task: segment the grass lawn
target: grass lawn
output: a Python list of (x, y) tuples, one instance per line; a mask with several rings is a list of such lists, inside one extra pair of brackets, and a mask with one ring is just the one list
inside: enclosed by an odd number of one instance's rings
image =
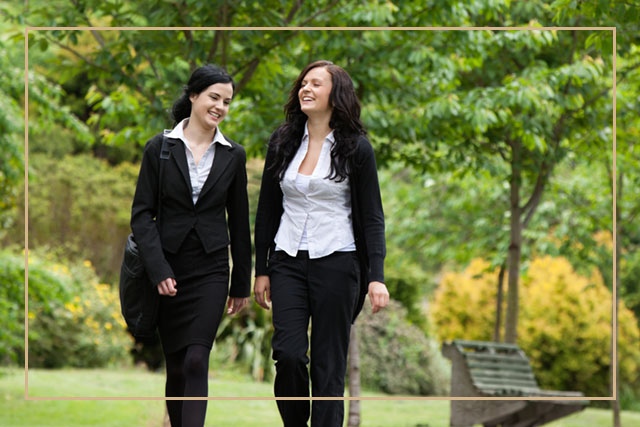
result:
[[(17, 426), (161, 426), (164, 415), (164, 402), (153, 400), (84, 401), (80, 400), (24, 401), (24, 370), (0, 368), (0, 426), (12, 427)], [(136, 369), (118, 370), (79, 370), (75, 369), (55, 370), (34, 370), (29, 371), (29, 397), (66, 396), (163, 396), (164, 375)], [(377, 400), (361, 402), (361, 426), (366, 427), (382, 426), (441, 427), (448, 426), (449, 401), (403, 401)], [(282, 426), (274, 400), (232, 400), (228, 401), (209, 401), (206, 426)], [(211, 376), (209, 384), (210, 395), (215, 397), (272, 396), (272, 384), (255, 382), (243, 375), (227, 371)], [(552, 427), (571, 427), (612, 426), (611, 410), (588, 409), (548, 425)], [(640, 425), (640, 412), (622, 412), (623, 426)], [(386, 396), (379, 393), (363, 392), (364, 396)], [(344, 410), (348, 410), (347, 401)]]

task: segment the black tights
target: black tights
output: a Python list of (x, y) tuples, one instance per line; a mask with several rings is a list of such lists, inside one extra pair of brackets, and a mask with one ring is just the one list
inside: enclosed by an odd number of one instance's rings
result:
[[(174, 353), (165, 354), (167, 379), (165, 393), (166, 397), (206, 397), (208, 393), (208, 370), (210, 349), (204, 345), (192, 344)], [(207, 404), (207, 400), (166, 400), (169, 417), (172, 427), (200, 427), (204, 425)]]

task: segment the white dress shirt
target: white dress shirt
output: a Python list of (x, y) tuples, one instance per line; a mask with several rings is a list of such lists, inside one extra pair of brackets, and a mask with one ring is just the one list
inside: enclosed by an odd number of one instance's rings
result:
[(195, 206), (200, 193), (209, 174), (212, 166), (215, 154), (215, 143), (219, 143), (228, 146), (232, 146), (224, 137), (218, 126), (212, 141), (198, 163), (196, 165), (193, 153), (190, 147), (190, 143), (184, 135), (184, 129), (188, 123), (189, 118), (185, 118), (172, 129), (166, 136), (179, 139), (183, 141), (189, 170), (189, 174), (192, 188), (192, 199)]
[(299, 174), (298, 170), (308, 151), (309, 140), (308, 129), (306, 125), (300, 147), (290, 163), (280, 183), (283, 194), (283, 212), (278, 231), (275, 237), (276, 250), (284, 250), (289, 256), (296, 256), (298, 250), (308, 250), (310, 259), (324, 257), (336, 251), (356, 251), (351, 216), (351, 203), (349, 182), (348, 178), (341, 182), (326, 179), (330, 172), (331, 164), (331, 148), (335, 142), (333, 131), (326, 136), (315, 168), (310, 176)]

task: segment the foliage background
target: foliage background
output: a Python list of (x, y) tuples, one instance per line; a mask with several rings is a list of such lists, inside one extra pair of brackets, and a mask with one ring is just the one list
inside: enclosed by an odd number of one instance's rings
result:
[[(277, 25), (388, 26), (465, 25), (484, 26), (616, 25), (618, 76), (612, 76), (612, 38), (607, 31), (187, 31), (30, 31), (29, 36), (29, 244), (47, 282), (54, 283), (56, 307), (52, 323), (68, 321), (70, 295), (86, 295), (87, 301), (101, 301), (93, 282), (115, 285), (141, 148), (149, 137), (172, 124), (167, 113), (192, 68), (208, 61), (226, 66), (237, 82), (236, 97), (223, 131), (248, 148), (252, 215), (255, 209), (264, 151), (269, 134), (280, 122), (290, 83), (304, 65), (317, 58), (329, 58), (346, 68), (354, 79), (379, 166), (387, 224), (387, 281), (393, 296), (404, 308), (395, 310), (402, 338), (420, 333), (425, 338), (424, 355), (431, 361), (417, 377), (445, 379), (447, 368), (440, 365), (426, 341), (443, 338), (441, 326), (429, 322), (433, 291), (445, 289), (451, 276), (475, 267), (474, 258), (483, 258), (485, 306), (471, 314), (485, 316), (477, 336), (491, 337), (497, 271), (506, 263), (510, 228), (509, 187), (516, 177), (524, 210), (519, 272), (523, 294), (530, 288), (559, 285), (553, 269), (565, 269), (568, 288), (589, 282), (592, 294), (607, 300), (615, 285), (612, 275), (613, 236), (619, 230), (620, 287), (624, 328), (624, 378), (630, 408), (638, 401), (637, 362), (637, 320), (640, 313), (640, 271), (637, 185), (640, 181), (638, 98), (640, 83), (638, 8), (625, 1), (513, 1), (505, 0), (441, 1), (287, 2), (165, 1), (125, 3), (91, 0), (81, 1), (33, 1), (1, 4), (0, 71), (0, 238), (9, 251), (3, 252), (9, 304), (2, 304), (2, 321), (15, 322), (24, 292), (18, 279), (24, 215), (23, 157), (24, 77), (22, 66), (24, 26), (132, 26)], [(584, 381), (584, 390), (601, 390), (607, 386), (605, 348), (550, 347), (539, 355), (534, 344), (550, 338), (541, 333), (544, 318), (528, 298), (521, 297), (520, 343), (536, 354), (538, 379), (542, 387), (575, 389), (575, 379), (557, 372), (576, 372), (573, 360), (583, 360), (581, 369), (597, 371), (598, 384)], [(253, 309), (220, 328), (220, 353), (258, 379), (270, 380), (269, 315)], [(111, 309), (96, 303), (96, 311), (86, 315), (100, 320), (100, 332), (80, 328), (74, 346), (90, 345), (92, 336), (102, 336)], [(8, 329), (1, 342), (4, 363), (19, 363), (19, 330)], [(617, 175), (613, 175), (611, 82), (617, 78)], [(581, 314), (591, 302), (559, 298), (565, 290), (556, 287), (555, 296)], [(622, 229), (614, 231), (611, 207), (613, 182), (617, 182), (618, 222)], [(56, 276), (55, 265), (65, 265), (74, 276)], [(459, 329), (469, 314), (462, 313), (449, 324)], [(377, 349), (363, 347), (361, 351), (383, 356), (388, 346)], [(522, 161), (512, 162), (515, 145), (522, 149)], [(437, 393), (434, 388), (413, 386), (416, 393)], [(544, 280), (532, 280), (535, 268), (541, 269)], [(41, 360), (42, 366), (59, 366), (59, 362)], [(100, 357), (100, 364), (114, 363), (110, 356)], [(373, 380), (374, 387), (390, 387), (381, 380)], [(37, 287), (29, 294), (37, 307)], [(36, 341), (58, 338), (41, 334)], [(540, 259), (548, 260), (546, 267), (535, 264)]]

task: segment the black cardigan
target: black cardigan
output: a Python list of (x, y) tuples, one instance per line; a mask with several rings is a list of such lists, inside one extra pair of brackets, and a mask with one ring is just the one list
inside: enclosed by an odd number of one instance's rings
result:
[[(245, 150), (242, 146), (226, 138), (231, 143), (231, 147), (218, 144), (211, 169), (195, 205), (192, 199), (192, 191), (184, 144), (180, 139), (167, 138), (167, 144), (170, 155), (169, 159), (160, 159), (162, 133), (154, 137), (146, 144), (132, 207), (131, 227), (150, 281), (154, 285), (167, 278), (175, 276), (163, 252), (176, 253), (190, 230), (195, 229), (207, 254), (231, 246), (233, 266), (229, 296), (234, 297), (248, 297), (250, 293), (251, 250)], [(161, 211), (156, 222), (157, 213), (159, 162), (164, 162)]]
[[(353, 227), (356, 249), (361, 264), (360, 293), (358, 303), (353, 319), (354, 322), (362, 307), (368, 290), (368, 284), (373, 281), (384, 282), (384, 259), (386, 254), (384, 216), (379, 187), (375, 158), (372, 146), (365, 136), (360, 136), (357, 140), (357, 150), (349, 164), (350, 170), (349, 176)], [(275, 249), (274, 239), (278, 229), (283, 211), (283, 194), (274, 171), (269, 169), (275, 159), (273, 148), (274, 133), (271, 137), (266, 157), (255, 224), (255, 237), (256, 255), (255, 275), (267, 275), (268, 257)]]

